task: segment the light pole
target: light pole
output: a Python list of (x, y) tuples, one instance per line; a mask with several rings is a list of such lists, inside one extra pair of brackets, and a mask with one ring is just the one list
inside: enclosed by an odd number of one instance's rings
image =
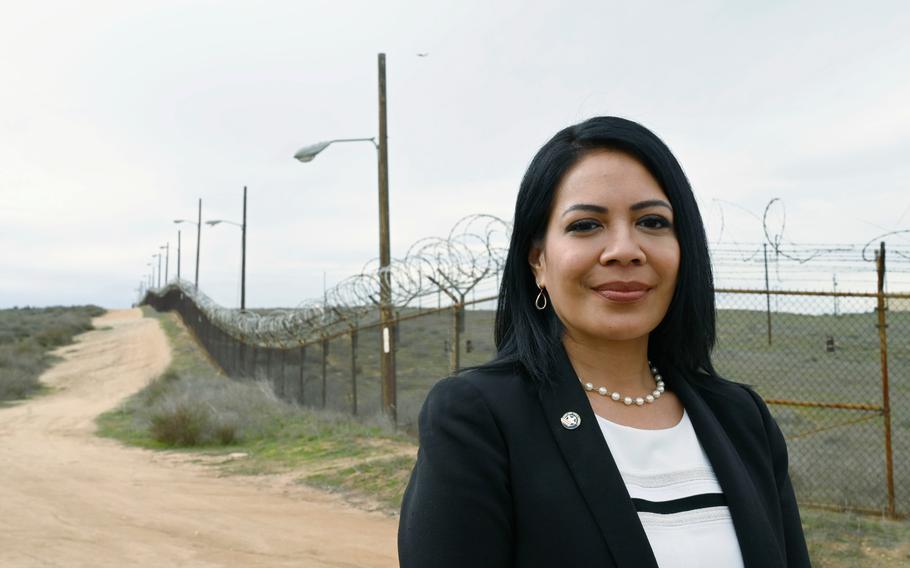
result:
[(165, 251), (165, 265), (164, 280), (164, 284), (167, 285), (169, 274), (169, 241), (164, 246), (160, 246), (159, 249)]
[(378, 56), (378, 87), (379, 125), (378, 142), (373, 138), (360, 138), (338, 139), (320, 142), (300, 149), (293, 157), (302, 162), (309, 162), (319, 153), (333, 143), (369, 141), (377, 148), (378, 168), (380, 272), (380, 310), (382, 334), (381, 339), (381, 363), (383, 408), (388, 416), (397, 424), (397, 412), (394, 358), (394, 334), (390, 328), (392, 321), (390, 263), (390, 236), (388, 186), (388, 160), (387, 137), (386, 98), (385, 54), (381, 52)]
[(181, 278), (181, 232), (178, 228), (177, 251), (177, 275), (178, 285)]
[[(153, 278), (153, 282), (156, 280), (157, 284), (156, 288), (160, 288), (161, 284), (160, 282), (161, 278), (161, 257), (160, 252), (152, 255), (153, 260), (157, 258), (157, 279)], [(153, 269), (154, 272), (154, 266)]]
[(241, 252), (242, 259), (241, 274), (241, 295), (240, 310), (245, 311), (245, 279), (246, 253), (247, 207), (247, 187), (244, 185), (243, 198), (243, 212), (242, 223), (238, 223), (226, 220), (210, 220), (206, 221), (206, 225), (213, 226), (222, 223), (229, 224), (240, 227), (242, 233)]
[(154, 264), (150, 262), (149, 262), (145, 264), (147, 265), (145, 266), (150, 267), (150, 272), (148, 275), (148, 288), (151, 289), (154, 285)]
[(201, 228), (202, 221), (201, 220), (201, 211), (202, 201), (199, 197), (198, 204), (198, 211), (197, 220), (196, 222), (180, 219), (173, 220), (175, 224), (186, 223), (196, 225), (197, 229), (196, 258), (195, 273), (195, 289), (198, 290), (199, 276), (200, 252)]

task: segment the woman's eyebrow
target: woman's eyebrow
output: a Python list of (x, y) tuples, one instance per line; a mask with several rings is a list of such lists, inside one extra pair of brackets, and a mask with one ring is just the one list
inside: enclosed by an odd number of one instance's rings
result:
[[(580, 204), (573, 204), (564, 211), (561, 216), (564, 216), (573, 211), (587, 211), (601, 214), (605, 214), (609, 211), (606, 207), (592, 204), (578, 203)], [(663, 200), (655, 199), (653, 200), (647, 200), (636, 203), (630, 206), (630, 210), (634, 211), (651, 207), (664, 207), (668, 209), (672, 212), (672, 208), (670, 204)]]
[(630, 210), (638, 210), (656, 206), (668, 208), (672, 213), (672, 208), (670, 204), (663, 200), (657, 199), (652, 200), (648, 200), (636, 203), (630, 206)]
[(602, 206), (591, 204), (574, 204), (569, 207), (563, 212), (561, 216), (564, 216), (573, 211), (588, 211), (603, 214), (607, 213), (608, 209)]

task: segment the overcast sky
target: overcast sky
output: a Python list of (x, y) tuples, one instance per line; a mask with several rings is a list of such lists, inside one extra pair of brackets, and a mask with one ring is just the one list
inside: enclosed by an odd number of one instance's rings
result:
[[(157, 247), (178, 240), (173, 218), (195, 218), (197, 198), (203, 199), (203, 218), (240, 221), (242, 186), (249, 185), (248, 306), (291, 306), (322, 293), (323, 273), (331, 286), (377, 255), (376, 153), (368, 144), (335, 145), (306, 165), (291, 159), (298, 147), (324, 139), (377, 135), (377, 52), (387, 53), (392, 254), (399, 257), (420, 236), (443, 236), (461, 216), (486, 212), (510, 220), (518, 182), (535, 150), (560, 128), (594, 115), (615, 114), (641, 122), (662, 137), (678, 157), (693, 184), (713, 240), (759, 242), (763, 236), (758, 217), (770, 199), (780, 197), (786, 209), (786, 239), (798, 243), (862, 243), (886, 231), (910, 227), (910, 33), (910, 10), (905, 2), (611, 2), (381, 2), (282, 2), (146, 1), (15, 2), (4, 0), (0, 27), (0, 306), (93, 303), (109, 307), (129, 305)], [(203, 229), (200, 285), (217, 302), (235, 306), (239, 299), (240, 230), (226, 225)], [(195, 234), (183, 226), (183, 276), (192, 273)]]

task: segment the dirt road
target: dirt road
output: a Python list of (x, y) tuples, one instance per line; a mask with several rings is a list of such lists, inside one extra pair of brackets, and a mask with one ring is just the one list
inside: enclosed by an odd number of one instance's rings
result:
[(396, 519), (350, 508), (334, 497), (304, 488), (290, 496), (236, 479), (215, 477), (210, 470), (171, 459), (166, 454), (127, 447), (94, 436), (94, 418), (160, 374), (170, 361), (169, 345), (156, 320), (143, 319), (139, 310), (113, 311), (95, 320), (96, 330), (80, 336), (77, 343), (57, 352), (65, 359), (41, 377), (55, 391), (23, 403), (0, 408), (0, 567), (129, 567), (133, 566), (252, 567), (372, 567), (397, 565), (395, 543)]

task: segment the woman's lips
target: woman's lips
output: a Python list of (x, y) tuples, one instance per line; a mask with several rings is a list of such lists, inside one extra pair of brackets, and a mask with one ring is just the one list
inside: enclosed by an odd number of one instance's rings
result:
[(624, 303), (628, 303), (637, 301), (644, 297), (651, 289), (645, 289), (643, 290), (632, 290), (628, 291), (610, 290), (594, 290), (597, 294), (606, 299), (615, 302)]

